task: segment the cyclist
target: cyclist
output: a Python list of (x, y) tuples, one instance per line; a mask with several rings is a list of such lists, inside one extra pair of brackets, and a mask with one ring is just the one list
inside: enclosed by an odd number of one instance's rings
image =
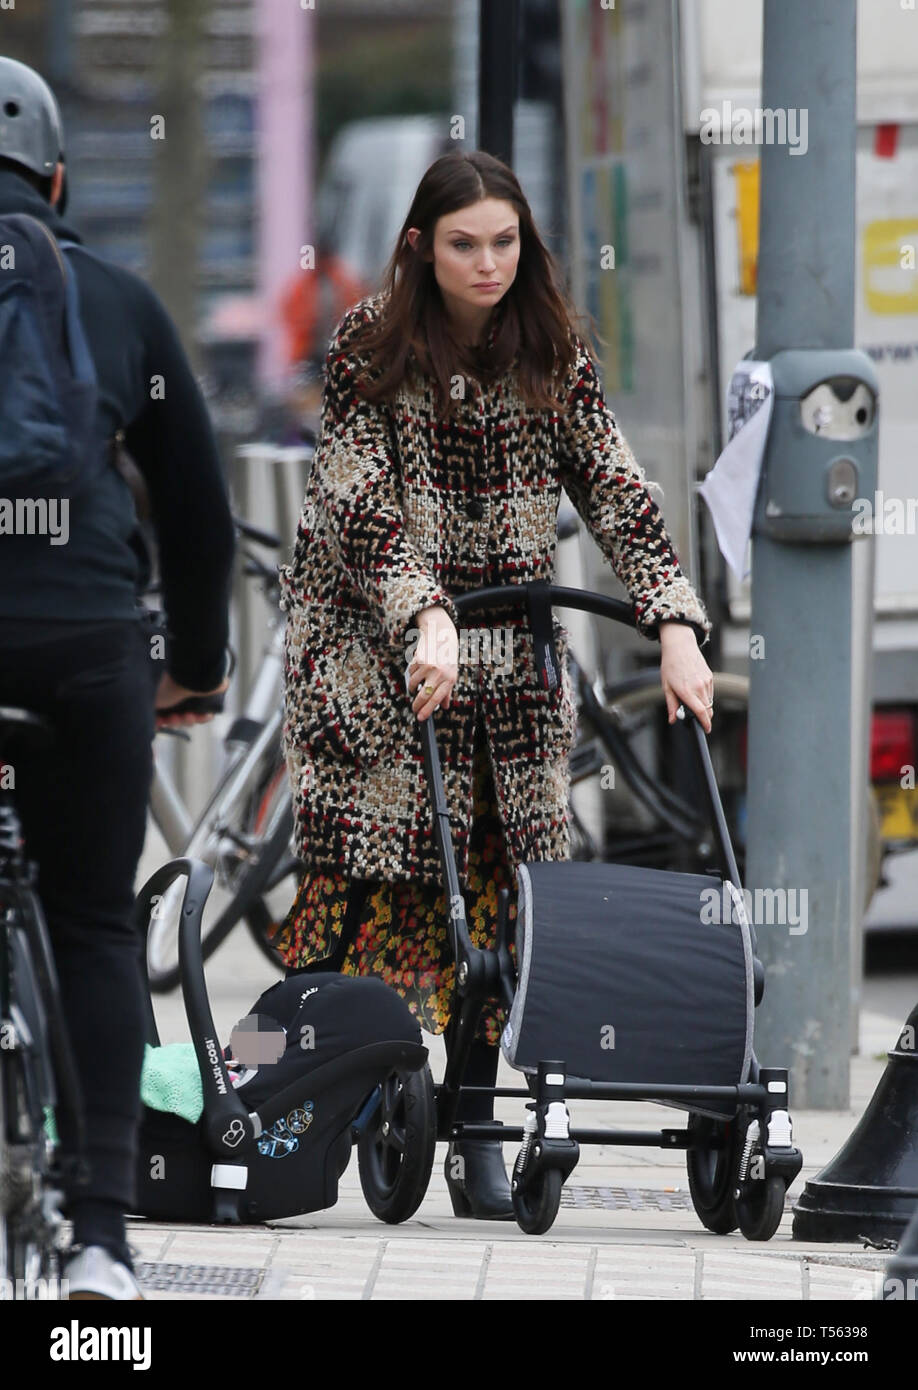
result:
[[(38, 890), (47, 918), (86, 1112), (90, 1182), (65, 1192), (74, 1237), (63, 1272), (73, 1298), (139, 1299), (123, 1220), (133, 1204), (144, 1026), (140, 944), (130, 922), (136, 873), (144, 839), (155, 727), (200, 722), (212, 715), (169, 711), (191, 696), (225, 690), (229, 584), (235, 542), (230, 509), (207, 412), (174, 328), (158, 298), (139, 278), (78, 246), (64, 253), (78, 288), (82, 324), (98, 380), (97, 429), (101, 439), (113, 441), (110, 467), (70, 504), (68, 543), (53, 545), (46, 534), (0, 534), (0, 705), (22, 705), (47, 718), (55, 734), (49, 748), (22, 752), (14, 763), (15, 793), (29, 856), (39, 864)], [(23, 212), (42, 222), (59, 241), (81, 242), (62, 216), (66, 204), (62, 124), (55, 96), (35, 71), (0, 57), (0, 217)], [(115, 461), (115, 441), (126, 449), (146, 481), (158, 547), (168, 634), (161, 661), (138, 595), (149, 574), (131, 492)], [(64, 1154), (72, 1136), (61, 1132)]]

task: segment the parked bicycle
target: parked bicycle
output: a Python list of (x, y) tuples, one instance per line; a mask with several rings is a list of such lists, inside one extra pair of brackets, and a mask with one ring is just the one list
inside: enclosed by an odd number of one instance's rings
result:
[[(572, 790), (597, 785), (602, 829), (598, 834), (587, 826), (572, 797), (570, 809), (572, 859), (597, 860), (688, 872), (711, 872), (717, 865), (717, 850), (705, 812), (706, 800), (695, 760), (688, 756), (678, 725), (670, 725), (658, 664), (609, 683), (600, 675), (591, 677), (570, 649), (569, 660), (578, 712), (578, 738), (569, 760)], [(747, 676), (715, 670), (713, 696), (715, 716), (707, 742), (740, 875), (746, 875), (746, 825), (747, 729), (750, 683)], [(865, 787), (866, 867), (863, 905), (865, 912), (879, 883), (883, 850), (878, 806), (871, 786)], [(559, 542), (579, 534), (581, 523), (572, 509), (561, 516), (558, 529)]]
[[(172, 858), (200, 859), (214, 869), (215, 881), (202, 926), (202, 952), (207, 960), (240, 921), (244, 921), (256, 945), (275, 967), (281, 963), (272, 941), (279, 921), (292, 899), (297, 862), (290, 853), (293, 813), (286, 766), (281, 748), (283, 676), (283, 624), (276, 567), (268, 566), (248, 547), (243, 550), (245, 575), (256, 580), (265, 599), (267, 639), (243, 712), (233, 720), (224, 738), (224, 765), (216, 787), (196, 820), (191, 818), (168, 771), (157, 760), (151, 794), (151, 813)], [(181, 885), (175, 885), (154, 905), (147, 945), (147, 968), (152, 991), (167, 992), (179, 983), (178, 931), (181, 906)], [(237, 520), (238, 534), (250, 543), (278, 550), (281, 538)], [(187, 738), (179, 729), (159, 731)]]

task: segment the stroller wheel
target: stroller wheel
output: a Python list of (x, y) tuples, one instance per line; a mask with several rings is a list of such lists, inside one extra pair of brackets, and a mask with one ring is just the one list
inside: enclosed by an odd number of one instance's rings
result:
[(358, 1138), (358, 1171), (365, 1200), (376, 1218), (391, 1224), (397, 1224), (410, 1218), (421, 1204), (428, 1187), (436, 1148), (436, 1110), (433, 1084), (429, 1066), (425, 1065), (422, 1070), (410, 1073), (392, 1072), (381, 1085), (379, 1106)]
[(687, 1150), (687, 1166), (690, 1196), (695, 1210), (704, 1227), (716, 1234), (728, 1234), (737, 1228), (739, 1221), (734, 1202), (735, 1146), (734, 1126), (728, 1121), (721, 1121), (693, 1113), (689, 1117), (687, 1129), (694, 1146)]
[(786, 1184), (780, 1176), (773, 1175), (746, 1187), (744, 1194), (736, 1199), (735, 1206), (740, 1231), (747, 1240), (764, 1241), (770, 1240), (777, 1230), (784, 1211)]
[(528, 1234), (539, 1235), (545, 1233), (555, 1221), (560, 1205), (563, 1176), (557, 1169), (543, 1169), (524, 1190), (512, 1185), (512, 1202), (516, 1219), (521, 1230)]

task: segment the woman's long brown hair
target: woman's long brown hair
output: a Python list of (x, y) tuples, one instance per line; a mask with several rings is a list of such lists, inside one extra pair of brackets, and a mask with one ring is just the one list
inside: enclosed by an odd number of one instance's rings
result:
[[(565, 411), (558, 387), (574, 360), (573, 332), (580, 317), (568, 299), (557, 264), (539, 236), (527, 201), (511, 168), (485, 151), (455, 152), (439, 157), (423, 175), (380, 285), (386, 296), (385, 311), (378, 322), (356, 329), (347, 346), (367, 356), (367, 374), (357, 385), (365, 400), (375, 404), (391, 398), (412, 371), (411, 354), (420, 370), (436, 383), (438, 416), (442, 419), (452, 415), (451, 378), (457, 374), (484, 383), (508, 370), (519, 350), (518, 389), (530, 408)], [(488, 353), (459, 344), (451, 336), (432, 261), (424, 258), (431, 251), (438, 219), (489, 197), (511, 202), (519, 217), (520, 254), (515, 280), (493, 311), (498, 330)], [(413, 249), (406, 232), (416, 226), (421, 232)]]

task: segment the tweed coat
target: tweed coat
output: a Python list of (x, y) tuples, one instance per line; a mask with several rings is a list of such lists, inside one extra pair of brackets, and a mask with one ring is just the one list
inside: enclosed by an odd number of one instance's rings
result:
[[(553, 579), (558, 497), (562, 485), (631, 596), (640, 633), (657, 640), (660, 620), (690, 621), (703, 645), (711, 624), (680, 566), (656, 503), (610, 410), (583, 340), (575, 335), (576, 359), (564, 386), (573, 413), (531, 409), (517, 392), (513, 368), (484, 389), (473, 380), (451, 423), (436, 421), (433, 383), (406, 385), (386, 405), (370, 406), (356, 393), (355, 373), (367, 363), (348, 343), (359, 324), (381, 314), (383, 293), (367, 297), (341, 317), (327, 353), (321, 425), (290, 563), (281, 567), (281, 605), (286, 615), (284, 750), (295, 801), (295, 851), (306, 869), (343, 870), (349, 877), (439, 883), (440, 872), (418, 722), (404, 680), (417, 638), (414, 616), (427, 607), (441, 604), (460, 627), (452, 595), (491, 584)], [(471, 815), (473, 741), (477, 718), (482, 718), (511, 869), (526, 861), (570, 858), (567, 758), (577, 732), (564, 626), (552, 618), (562, 677), (553, 693), (539, 685), (525, 611), (467, 617), (467, 627), (490, 629), (488, 636), (460, 630), (459, 674), (449, 706), (433, 713), (460, 879), (466, 880)]]

